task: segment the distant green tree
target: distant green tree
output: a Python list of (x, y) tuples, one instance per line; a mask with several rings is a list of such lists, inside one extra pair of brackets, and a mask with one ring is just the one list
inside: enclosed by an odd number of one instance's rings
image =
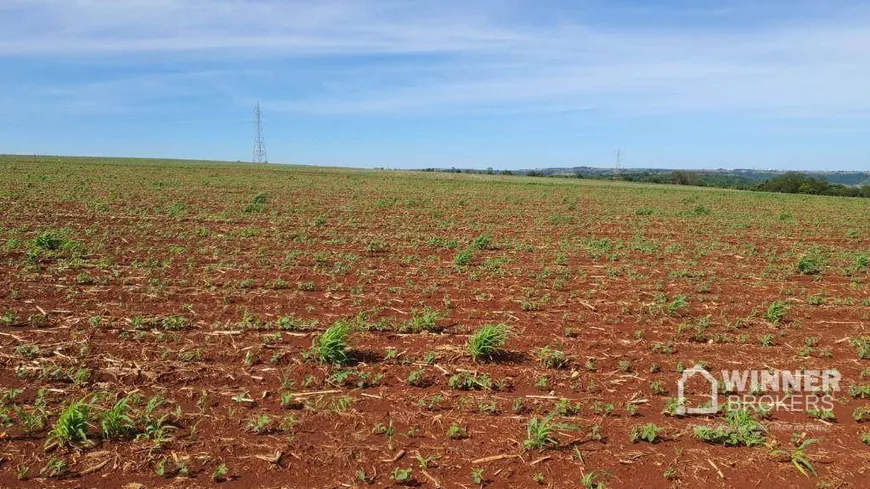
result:
[(679, 185), (688, 185), (697, 186), (701, 184), (701, 180), (699, 175), (695, 172), (684, 171), (680, 170), (676, 170), (671, 173), (671, 183)]
[(788, 172), (784, 174), (764, 181), (755, 186), (754, 190), (774, 192), (820, 195), (845, 196), (846, 197), (870, 197), (870, 186), (854, 187), (850, 187), (840, 184), (831, 184), (824, 180), (819, 178), (814, 178), (799, 172)]

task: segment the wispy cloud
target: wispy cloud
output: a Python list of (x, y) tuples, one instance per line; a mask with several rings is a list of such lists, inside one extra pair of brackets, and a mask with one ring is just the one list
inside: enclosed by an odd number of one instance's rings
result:
[(117, 1), (95, 0), (40, 0), (26, 1), (15, 0), (0, 5), (0, 49), (4, 56), (57, 55), (81, 56), (117, 53), (178, 53), (228, 49), (232, 57), (262, 54), (287, 56), (356, 55), (387, 53), (425, 53), (481, 50), (509, 44), (522, 35), (512, 29), (503, 29), (493, 25), (484, 25), (464, 8), (440, 10), (440, 2), (400, 2), (361, 0), (357, 1), (199, 0), (135, 0)]
[[(381, 0), (307, 1), (248, 0), (10, 0), (0, 3), (0, 64), (42, 58), (101, 68), (88, 81), (56, 82), (58, 89), (75, 94), (79, 109), (109, 100), (121, 107), (134, 106), (159, 97), (184, 96), (205, 86), (242, 105), (262, 97), (270, 111), (322, 115), (442, 114), (564, 111), (579, 110), (620, 117), (665, 113), (747, 113), (772, 117), (868, 116), (870, 106), (870, 11), (853, 2), (830, 3), (826, 15), (817, 15), (817, 6), (786, 19), (755, 17), (754, 2), (683, 11), (675, 4), (673, 20), (647, 17), (643, 8), (623, 9), (624, 22), (615, 22), (607, 6), (594, 2), (568, 8), (563, 3), (548, 1), (412, 2)], [(133, 62), (152, 70), (144, 77), (119, 76), (104, 67)]]

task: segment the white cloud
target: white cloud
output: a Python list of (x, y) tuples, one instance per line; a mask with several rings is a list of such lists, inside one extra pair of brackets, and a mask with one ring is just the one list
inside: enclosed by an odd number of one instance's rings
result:
[(7, 56), (61, 54), (78, 56), (109, 53), (192, 52), (207, 50), (237, 50), (236, 55), (255, 54), (257, 50), (267, 50), (271, 55), (310, 56), (328, 54), (416, 53), (463, 51), (481, 49), (511, 42), (518, 34), (513, 30), (481, 25), (461, 10), (432, 11), (438, 3), (430, 2), (429, 9), (418, 3), (363, 0), (356, 1), (200, 0), (137, 0), (115, 1), (93, 0), (35, 0), (31, 2), (17, 1), (0, 5), (0, 36), (0, 54)]
[[(618, 116), (670, 113), (746, 113), (777, 117), (867, 116), (870, 109), (870, 11), (844, 3), (829, 16), (798, 19), (751, 19), (752, 28), (741, 28), (738, 21), (727, 25), (681, 22), (651, 27), (635, 21), (606, 23), (576, 7), (572, 16), (548, 2), (410, 2), (379, 0), (287, 1), (207, 0), (13, 0), (0, 3), (0, 64), (26, 59), (60, 59), (83, 66), (139, 63), (155, 70), (146, 83), (122, 83), (129, 78), (116, 76), (59, 86), (99, 105), (101, 97), (134, 104), (148, 96), (183, 96), (195, 84), (207, 84), (243, 105), (267, 92), (268, 110), (330, 115), (484, 113), (586, 110)], [(747, 16), (751, 7), (736, 5), (703, 12), (709, 17)], [(207, 71), (220, 67), (221, 76), (181, 77), (176, 70)], [(159, 65), (170, 61), (176, 69), (162, 76)], [(256, 68), (240, 70), (249, 61)], [(588, 7), (600, 14), (601, 5)]]

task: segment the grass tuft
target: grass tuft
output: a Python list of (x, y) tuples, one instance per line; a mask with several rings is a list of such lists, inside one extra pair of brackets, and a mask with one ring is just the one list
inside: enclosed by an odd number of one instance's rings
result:
[(131, 435), (135, 430), (135, 422), (129, 415), (131, 408), (130, 403), (133, 396), (127, 396), (118, 400), (111, 409), (104, 411), (101, 415), (101, 422), (102, 436), (107, 440), (125, 437)]
[(502, 324), (496, 324), (494, 325), (485, 325), (473, 335), (471, 337), (468, 342), (467, 349), (469, 353), (475, 360), (480, 361), (491, 359), (495, 355), (502, 352), (505, 345), (510, 334), (510, 329), (508, 325)]
[(728, 446), (746, 446), (750, 447), (763, 444), (766, 437), (766, 429), (754, 418), (750, 408), (726, 408), (726, 418), (724, 424), (712, 427), (708, 426), (699, 426), (695, 428), (695, 437), (709, 443)]
[(70, 446), (79, 441), (88, 441), (87, 432), (90, 426), (89, 419), (91, 406), (83, 400), (78, 400), (71, 403), (63, 410), (47, 438), (46, 443), (46, 448), (50, 448), (57, 445), (64, 446)]
[(771, 303), (765, 313), (765, 319), (774, 324), (777, 325), (782, 321), (787, 310), (787, 306), (785, 302), (781, 301), (776, 301)]
[(317, 360), (324, 363), (340, 364), (345, 363), (349, 360), (347, 349), (347, 339), (353, 328), (351, 324), (341, 320), (336, 322), (323, 333), (315, 339), (312, 349)]
[(524, 447), (528, 449), (542, 449), (548, 446), (553, 446), (559, 443), (554, 439), (552, 435), (555, 428), (552, 422), (553, 416), (552, 414), (542, 418), (534, 417), (530, 419), (527, 428), (527, 438), (524, 442)]

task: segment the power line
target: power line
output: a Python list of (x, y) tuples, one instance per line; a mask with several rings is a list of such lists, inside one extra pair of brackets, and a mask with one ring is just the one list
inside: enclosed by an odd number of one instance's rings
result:
[(263, 133), (262, 120), (262, 114), (259, 103), (258, 101), (254, 110), (255, 134), (252, 162), (255, 163), (268, 163), (265, 141)]

